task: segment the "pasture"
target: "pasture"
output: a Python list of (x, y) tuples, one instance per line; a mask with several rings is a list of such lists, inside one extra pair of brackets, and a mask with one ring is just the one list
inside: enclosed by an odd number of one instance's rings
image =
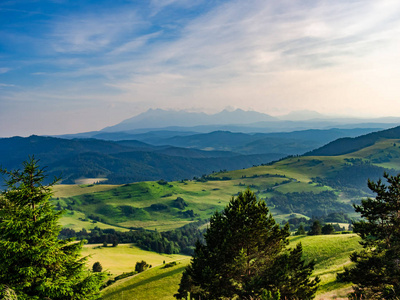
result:
[[(85, 247), (84, 254), (91, 253), (90, 263), (100, 261), (104, 269), (106, 265), (113, 274), (116, 274), (134, 270), (134, 265), (136, 261), (143, 260), (154, 266), (152, 268), (126, 279), (119, 281), (103, 290), (101, 299), (139, 299), (143, 300), (162, 299), (174, 299), (173, 294), (177, 291), (181, 276), (185, 267), (190, 261), (190, 257), (171, 255), (160, 255), (156, 253), (141, 250), (130, 245), (120, 245), (115, 248), (99, 248), (90, 245), (90, 247)], [(289, 247), (294, 247), (297, 243), (301, 242), (303, 247), (304, 259), (307, 261), (314, 260), (316, 263), (313, 275), (321, 277), (321, 282), (316, 299), (332, 299), (337, 296), (344, 295), (349, 291), (350, 285), (345, 283), (338, 283), (336, 280), (336, 273), (343, 271), (344, 266), (348, 266), (350, 263), (349, 257), (350, 253), (360, 248), (358, 235), (353, 234), (339, 234), (335, 235), (305, 236), (294, 236), (290, 237), (290, 243)], [(173, 261), (177, 261), (177, 265), (170, 268), (163, 268), (163, 260), (167, 262)]]

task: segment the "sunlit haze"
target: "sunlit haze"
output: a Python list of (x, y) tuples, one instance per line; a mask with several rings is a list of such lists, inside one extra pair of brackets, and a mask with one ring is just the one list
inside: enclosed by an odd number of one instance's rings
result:
[(341, 115), (363, 117), (400, 116), (400, 0), (322, 1), (305, 1), (291, 0), (269, 1), (262, 0), (230, 1), (170, 0), (134, 1), (117, 1), (20, 0), (0, 2), (0, 136), (71, 133), (98, 130), (153, 108), (196, 111), (215, 113), (228, 107), (261, 112), (275, 116), (299, 110), (309, 110), (328, 115)]

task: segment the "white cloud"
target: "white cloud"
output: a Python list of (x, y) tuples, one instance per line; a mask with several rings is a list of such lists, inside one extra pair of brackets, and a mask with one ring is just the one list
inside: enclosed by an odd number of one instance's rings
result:
[(110, 52), (111, 55), (118, 55), (123, 53), (137, 51), (141, 48), (146, 45), (146, 43), (150, 40), (158, 37), (162, 32), (161, 31), (149, 34), (134, 38), (134, 39), (125, 43), (120, 46), (117, 47)]
[(75, 53), (98, 52), (107, 47), (112, 46), (114, 42), (118, 41), (123, 37), (128, 36), (143, 25), (143, 20), (138, 16), (134, 10), (129, 10), (114, 12), (111, 11), (93, 14), (82, 14), (69, 16), (62, 20), (55, 22), (53, 32), (51, 36), (53, 49), (57, 52), (66, 53)]
[(16, 87), (16, 85), (12, 84), (10, 84), (0, 83), (0, 88), (3, 87)]
[(4, 74), (12, 70), (11, 68), (1, 67), (0, 68), (0, 74)]
[(171, 6), (173, 6), (181, 8), (185, 8), (194, 7), (204, 2), (204, 0), (151, 0), (150, 2), (150, 6), (152, 10), (151, 16), (154, 16), (161, 12), (164, 8)]

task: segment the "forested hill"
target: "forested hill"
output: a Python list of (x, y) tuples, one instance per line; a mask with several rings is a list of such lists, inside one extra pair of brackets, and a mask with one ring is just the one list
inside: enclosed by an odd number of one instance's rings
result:
[(287, 155), (286, 153), (274, 153), (255, 155), (241, 155), (230, 152), (216, 151), (203, 151), (194, 149), (174, 148), (167, 146), (154, 146), (138, 141), (130, 141), (114, 142), (92, 139), (75, 139), (71, 140), (49, 137), (32, 136), (27, 138), (17, 137), (0, 139), (0, 164), (3, 168), (12, 169), (20, 168), (20, 163), (32, 155), (41, 160), (41, 165), (46, 166), (49, 174), (62, 178), (64, 183), (72, 183), (81, 178), (107, 178), (109, 183), (119, 184), (139, 181), (164, 179), (169, 180), (178, 180), (210, 173), (214, 171), (238, 169), (249, 167), (281, 158)]
[(340, 138), (325, 145), (315, 150), (309, 152), (304, 155), (308, 156), (333, 156), (346, 154), (354, 152), (373, 145), (378, 141), (382, 139), (396, 139), (400, 138), (400, 126), (385, 130), (374, 132), (357, 137), (353, 138)]

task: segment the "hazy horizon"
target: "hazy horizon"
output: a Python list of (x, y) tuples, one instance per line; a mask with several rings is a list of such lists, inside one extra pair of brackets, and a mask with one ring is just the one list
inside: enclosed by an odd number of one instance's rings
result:
[(0, 2), (0, 136), (60, 134), (93, 131), (115, 124), (153, 108), (215, 113), (227, 108), (257, 111), (273, 116), (280, 116), (295, 111), (314, 111), (324, 115), (366, 118), (391, 116), (400, 117), (399, 85), (396, 79), (400, 74), (400, 2), (394, 0), (320, 1), (269, 1), (253, 0), (249, 1), (153, 0), (145, 2), (116, 1), (22, 0)]

